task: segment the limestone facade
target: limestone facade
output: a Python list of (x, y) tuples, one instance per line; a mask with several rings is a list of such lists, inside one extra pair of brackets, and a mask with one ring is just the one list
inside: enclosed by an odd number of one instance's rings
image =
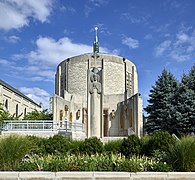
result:
[(136, 134), (141, 136), (143, 131), (142, 108), (142, 99), (138, 91), (138, 78), (135, 65), (129, 60), (115, 55), (98, 53), (89, 53), (69, 58), (63, 61), (58, 65), (55, 77), (55, 94), (52, 99), (52, 107), (54, 123), (60, 121), (62, 126), (64, 120), (67, 120), (71, 122), (77, 122), (84, 123), (86, 136), (87, 137), (95, 136), (100, 137), (106, 137), (110, 136), (114, 137), (121, 136), (125, 136), (131, 134)]
[(42, 109), (40, 105), (39, 105), (29, 98), (16, 89), (11, 86), (5, 82), (1, 80), (0, 81), (0, 104), (4, 105), (3, 106), (4, 110), (8, 111), (11, 115), (17, 116), (21, 116), (19, 117), (22, 118), (29, 112), (36, 110), (40, 111)]

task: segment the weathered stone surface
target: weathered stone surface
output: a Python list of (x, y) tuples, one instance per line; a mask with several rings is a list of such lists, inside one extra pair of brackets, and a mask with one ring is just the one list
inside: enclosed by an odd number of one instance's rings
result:
[(94, 179), (97, 180), (130, 180), (130, 173), (126, 172), (95, 172), (94, 175)]
[(19, 174), (19, 172), (0, 172), (0, 180), (18, 180)]
[(169, 173), (163, 172), (139, 172), (135, 173), (123, 172), (55, 172), (5, 172), (0, 172), (0, 180), (44, 180), (48, 179), (53, 180), (195, 180), (195, 172), (167, 172)]
[[(130, 61), (122, 57), (109, 54), (98, 53), (98, 54), (89, 53), (66, 59), (59, 64), (57, 69), (55, 81), (55, 90), (56, 94), (53, 98), (53, 105), (52, 105), (54, 121), (62, 120), (66, 119), (73, 122), (85, 123), (86, 126), (85, 133), (87, 137), (95, 136), (99, 137), (110, 136), (127, 136), (129, 127), (133, 130), (132, 132), (140, 136), (142, 135), (143, 130), (142, 126), (143, 122), (142, 107), (142, 103), (141, 98), (138, 94), (138, 79), (135, 65)], [(92, 104), (91, 100), (93, 95), (94, 87), (97, 91), (101, 98), (96, 98)], [(121, 103), (127, 103), (127, 101), (132, 102), (130, 106), (122, 107)], [(81, 113), (80, 119), (76, 119), (76, 114), (79, 109)], [(66, 113), (64, 109), (66, 104), (69, 108)], [(77, 95), (80, 97), (78, 101)], [(86, 115), (84, 119), (84, 111)], [(114, 117), (110, 115), (114, 113)], [(67, 93), (71, 96), (66, 96)], [(69, 114), (71, 114), (71, 119)]]
[(169, 172), (168, 175), (168, 180), (195, 180), (195, 172)]
[(93, 180), (94, 173), (92, 172), (57, 172), (56, 175), (56, 180)]
[(167, 173), (159, 172), (139, 172), (135, 173), (131, 173), (131, 180), (167, 180)]
[(37, 172), (33, 171), (35, 172), (20, 172), (19, 175), (19, 180), (44, 180), (49, 179), (47, 180), (51, 179), (50, 180), (56, 179), (55, 174), (54, 172)]
[[(4, 105), (5, 110), (8, 110), (11, 115), (16, 114), (16, 108), (19, 116), (21, 113), (21, 117), (19, 118), (23, 118), (25, 113), (31, 112), (32, 111), (36, 109), (36, 110), (40, 111), (41, 109), (41, 107), (29, 98), (14, 88), (9, 85), (5, 82), (1, 80), (0, 81), (0, 103)], [(5, 104), (5, 102), (7, 102), (6, 105)]]

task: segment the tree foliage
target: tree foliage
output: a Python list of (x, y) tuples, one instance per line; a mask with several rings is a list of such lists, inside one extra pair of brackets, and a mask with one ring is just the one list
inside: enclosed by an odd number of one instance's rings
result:
[(5, 111), (2, 104), (0, 104), (0, 123), (3, 123), (5, 119), (6, 120), (16, 120), (21, 116), (16, 117), (13, 115), (12, 115), (7, 111)]
[(51, 114), (46, 110), (48, 109), (40, 111), (35, 110), (31, 112), (26, 113), (28, 114), (22, 119), (27, 120), (52, 120), (52, 114)]
[(134, 135), (129, 135), (127, 139), (124, 138), (122, 143), (121, 146), (121, 150), (120, 150), (123, 155), (128, 158), (134, 155), (139, 155), (141, 151), (141, 142), (138, 136)]
[(163, 70), (162, 74), (158, 79), (155, 84), (150, 91), (150, 96), (149, 94), (150, 99), (148, 100), (149, 104), (145, 109), (148, 114), (146, 125), (146, 129), (148, 133), (152, 133), (158, 131), (167, 131), (170, 133), (174, 133), (177, 135), (195, 133), (195, 65), (194, 65), (188, 75), (183, 74), (180, 84), (171, 73)]
[(150, 96), (149, 94), (150, 99), (148, 100), (149, 104), (145, 109), (145, 111), (149, 114), (147, 118), (146, 128), (147, 132), (151, 132), (162, 131), (167, 131), (171, 133), (174, 133), (175, 127), (175, 111), (173, 101), (173, 97), (176, 92), (178, 88), (178, 82), (173, 75), (169, 72), (165, 70), (163, 70), (162, 74), (158, 79), (156, 82), (155, 86), (152, 87), (152, 90), (150, 90)]
[(188, 75), (184, 74), (182, 77), (182, 79), (179, 87), (177, 93), (176, 93), (174, 98), (175, 102), (176, 112), (177, 125), (177, 129), (180, 134), (184, 134), (195, 133), (195, 65), (194, 65)]

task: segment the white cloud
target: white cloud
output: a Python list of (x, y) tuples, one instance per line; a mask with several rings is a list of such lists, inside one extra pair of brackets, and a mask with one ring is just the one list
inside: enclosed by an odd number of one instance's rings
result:
[(183, 43), (189, 41), (190, 39), (188, 35), (184, 33), (180, 33), (178, 34), (177, 35), (177, 39), (179, 43)]
[(23, 0), (17, 1), (19, 0), (5, 0), (1, 2), (0, 3), (0, 29), (8, 30), (13, 29), (17, 29), (22, 27), (28, 25), (31, 16), (33, 19), (38, 20), (43, 23), (43, 22), (47, 21), (47, 19), (51, 12), (52, 8), (52, 0), (35, 0), (31, 1)]
[(20, 41), (20, 37), (13, 35), (14, 36), (4, 37), (5, 42), (6, 41), (12, 43), (18, 43), (16, 42)]
[(39, 104), (40, 103), (44, 104), (43, 105), (43, 108), (46, 109), (48, 109), (49, 105), (49, 100), (51, 96), (48, 92), (44, 90), (37, 87), (28, 88), (26, 87), (23, 87), (19, 88), (20, 91), (28, 97), (34, 101)]
[[(25, 56), (28, 60), (30, 64), (35, 65), (45, 65), (46, 67), (55, 66), (60, 62), (65, 59), (69, 57), (75, 56), (81, 54), (92, 52), (92, 46), (91, 46), (84, 44), (71, 42), (73, 41), (67, 37), (62, 38), (58, 40), (48, 37), (40, 37), (36, 40), (36, 44), (37, 48), (35, 50), (28, 53)], [(107, 52), (107, 49), (105, 48), (101, 48), (99, 49), (103, 52)]]
[(127, 21), (127, 20), (132, 24), (147, 23), (148, 20), (150, 16), (148, 15), (143, 15), (145, 16), (141, 15), (137, 15), (136, 13), (136, 16), (131, 13), (127, 12), (125, 12), (121, 14), (120, 17), (123, 21)]
[[(16, 66), (11, 67), (17, 71), (21, 71), (25, 73), (30, 76), (32, 81), (38, 81), (42, 80), (43, 77), (45, 81), (53, 81), (56, 67), (61, 61), (70, 57), (90, 52), (92, 52), (92, 45), (88, 45), (79, 43), (75, 43), (70, 39), (68, 37), (64, 37), (58, 40), (56, 40), (50, 37), (40, 37), (35, 41), (36, 47), (36, 49), (26, 54), (16, 54), (11, 57), (16, 60), (26, 59), (28, 64), (22, 67)], [(104, 52), (105, 53), (109, 51), (109, 50), (103, 47), (100, 47), (100, 52)], [(34, 76), (37, 78), (32, 78), (32, 76)]]
[(158, 56), (163, 56), (171, 58), (179, 62), (180, 61), (185, 61), (195, 57), (195, 30), (190, 32), (191, 28), (185, 28), (185, 30), (181, 30), (176, 34), (174, 39), (172, 41), (168, 40), (166, 40), (159, 44), (155, 49), (155, 55)]
[(131, 49), (135, 49), (139, 47), (139, 41), (130, 37), (123, 37), (122, 42), (122, 44), (126, 45)]
[(45, 81), (49, 82), (48, 81), (52, 82), (54, 81), (54, 77), (55, 73), (54, 68), (47, 69), (47, 67), (37, 65), (37, 66), (26, 65), (24, 66), (19, 66), (13, 65), (15, 66), (10, 66), (13, 70), (14, 68), (15, 73), (19, 72), (19, 74), (21, 74), (20, 72), (23, 72), (23, 76), (25, 73), (25, 77), (22, 78), (27, 78), (28, 80), (35, 81)]
[(89, 2), (93, 3), (94, 6), (99, 7), (107, 5), (109, 2), (109, 0), (89, 0)]
[(167, 40), (158, 45), (158, 47), (156, 47), (155, 52), (156, 56), (161, 56), (164, 52), (170, 48), (171, 42), (170, 40)]
[(120, 54), (120, 49), (116, 49), (112, 50), (111, 54), (118, 55)]
[(108, 4), (109, 2), (109, 0), (90, 0), (85, 4), (84, 9), (85, 18), (86, 17), (88, 17), (90, 13), (91, 13), (97, 9), (95, 8), (99, 8)]
[(7, 66), (11, 65), (10, 61), (4, 59), (0, 59), (0, 65)]
[(144, 39), (149, 40), (153, 38), (152, 34), (149, 34), (145, 35)]
[(92, 47), (84, 44), (77, 44), (72, 42), (69, 38), (65, 37), (60, 39), (56, 41), (55, 39), (48, 37), (41, 37), (36, 40), (37, 49), (33, 51), (32, 51), (26, 55), (27, 58), (31, 64), (39, 64), (52, 65), (56, 65), (64, 59), (69, 57), (88, 52), (90, 52), (92, 51)]

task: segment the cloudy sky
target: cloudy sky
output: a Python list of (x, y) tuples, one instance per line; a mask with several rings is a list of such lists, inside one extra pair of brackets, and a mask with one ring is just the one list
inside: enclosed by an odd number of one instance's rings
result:
[(54, 76), (56, 68), (59, 62), (69, 57), (85, 53), (92, 52), (92, 45), (94, 38), (94, 27), (98, 25), (99, 29), (100, 51), (118, 55), (131, 60), (137, 67), (139, 78), (139, 90), (144, 100), (144, 105), (146, 107), (149, 91), (164, 68), (172, 72), (179, 81), (181, 75), (188, 72), (195, 61), (195, 0), (101, 0), (0, 0), (0, 79), (15, 87), (38, 103), (41, 101), (45, 107), (48, 107), (48, 98), (54, 94)]

